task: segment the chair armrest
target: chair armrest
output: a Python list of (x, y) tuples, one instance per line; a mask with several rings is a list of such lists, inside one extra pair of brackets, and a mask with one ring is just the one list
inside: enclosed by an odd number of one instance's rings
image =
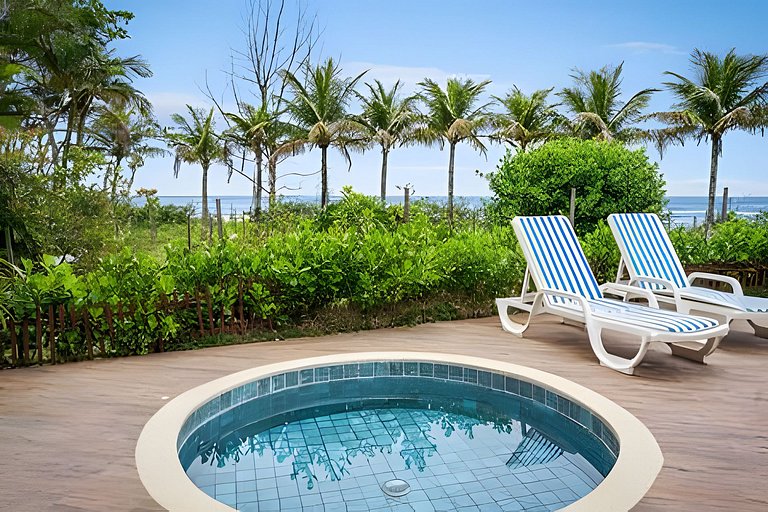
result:
[(631, 286), (623, 284), (607, 282), (599, 287), (601, 291), (610, 293), (625, 294), (625, 299), (629, 299), (631, 295), (644, 298), (648, 301), (649, 306), (658, 309), (659, 305), (657, 299), (651, 291), (637, 286)]
[(672, 282), (664, 279), (647, 276), (639, 276), (630, 281), (630, 285), (639, 286), (639, 283), (644, 282), (661, 285), (667, 292), (672, 292), (676, 307), (679, 310), (683, 303), (680, 291), (681, 289)]
[(731, 286), (733, 294), (739, 296), (743, 296), (743, 290), (738, 280), (731, 277), (717, 274), (698, 272), (693, 272), (688, 277), (688, 281), (690, 285), (697, 279), (706, 279), (721, 282)]
[(537, 294), (556, 296), (567, 298), (573, 300), (578, 303), (581, 307), (585, 317), (585, 320), (591, 320), (591, 309), (585, 297), (574, 293), (565, 291), (548, 288), (543, 288), (538, 290)]

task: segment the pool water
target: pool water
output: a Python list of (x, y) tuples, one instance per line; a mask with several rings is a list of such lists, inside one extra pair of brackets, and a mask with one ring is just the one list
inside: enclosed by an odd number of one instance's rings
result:
[[(586, 495), (599, 484), (615, 462), (615, 455), (584, 427), (533, 399), (461, 382), (413, 377), (334, 380), (295, 388), (292, 395), (284, 391), (247, 402), (197, 429), (180, 450), (180, 458), (191, 480), (212, 498), (243, 511), (338, 511), (399, 510), (430, 511), (557, 510)], [(407, 482), (410, 492), (400, 497), (387, 496), (381, 486), (394, 478)], [(301, 409), (302, 402), (316, 405)]]

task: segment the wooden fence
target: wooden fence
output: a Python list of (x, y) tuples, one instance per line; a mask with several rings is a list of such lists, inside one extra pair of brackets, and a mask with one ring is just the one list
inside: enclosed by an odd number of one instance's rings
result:
[[(73, 305), (60, 304), (56, 306), (37, 307), (33, 315), (19, 319), (10, 319), (6, 331), (0, 331), (0, 354), (6, 354), (7, 345), (2, 343), (4, 338), (10, 341), (10, 362), (12, 366), (48, 363), (55, 364), (69, 360), (57, 353), (57, 341), (63, 334), (74, 332), (85, 342), (83, 357), (89, 358), (109, 356), (108, 350), (115, 345), (117, 336), (127, 322), (132, 322), (136, 311), (136, 305), (119, 303), (113, 306), (108, 304), (92, 304), (87, 307), (77, 308)], [(195, 338), (223, 334), (243, 335), (253, 328), (273, 327), (271, 321), (257, 318), (254, 313), (246, 310), (244, 303), (244, 287), (253, 283), (238, 283), (238, 293), (234, 304), (215, 306), (209, 289), (189, 294), (161, 295), (159, 301), (147, 316), (154, 316), (159, 324), (163, 317), (180, 313), (186, 314), (190, 321), (184, 324), (179, 335)], [(150, 351), (163, 352), (167, 341), (158, 336)], [(101, 308), (104, 317), (94, 318), (89, 310)]]

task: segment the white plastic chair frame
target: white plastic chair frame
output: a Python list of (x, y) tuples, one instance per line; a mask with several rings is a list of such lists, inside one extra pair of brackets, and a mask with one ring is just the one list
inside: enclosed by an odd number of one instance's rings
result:
[[(660, 302), (674, 306), (678, 312), (689, 314), (698, 313), (717, 319), (722, 323), (729, 324), (734, 320), (746, 320), (753, 329), (756, 336), (768, 339), (768, 299), (764, 299), (746, 296), (739, 281), (729, 276), (702, 272), (696, 272), (686, 275), (669, 237), (660, 220), (655, 214), (613, 214), (608, 217), (608, 222), (621, 253), (621, 258), (616, 278), (616, 283), (625, 282), (631, 286), (651, 290)], [(620, 223), (637, 223), (644, 216), (645, 228), (653, 230), (652, 234), (662, 242), (654, 245), (653, 250), (659, 254), (663, 253), (667, 260), (668, 269), (660, 264), (656, 268), (658, 273), (665, 273), (668, 277), (646, 275), (635, 263)], [(731, 288), (731, 292), (722, 292), (692, 285), (698, 279), (713, 281), (723, 283)], [(750, 311), (744, 300), (761, 303), (760, 311)], [(659, 258), (647, 251), (642, 255), (648, 258)], [(670, 272), (678, 276), (677, 282), (669, 277)], [(625, 273), (629, 274), (629, 281), (623, 279)]]
[[(536, 316), (547, 313), (560, 317), (565, 322), (584, 326), (588, 334), (590, 344), (601, 365), (631, 376), (642, 361), (651, 343), (657, 342), (668, 344), (674, 355), (702, 363), (717, 347), (728, 331), (728, 325), (721, 325), (689, 332), (672, 332), (626, 323), (619, 314), (615, 318), (597, 317), (593, 312), (588, 297), (571, 291), (545, 287), (543, 278), (536, 266), (531, 241), (524, 231), (521, 223), (524, 217), (516, 217), (513, 221), (514, 229), (528, 264), (520, 297), (497, 298), (496, 303), (503, 329), (521, 338)], [(636, 354), (629, 359), (607, 352), (602, 340), (603, 330), (614, 331), (630, 334), (640, 338), (640, 345)], [(600, 292), (624, 296), (626, 301), (635, 298), (644, 298), (655, 312), (659, 312), (657, 298), (650, 290), (618, 283), (605, 283), (599, 287)], [(575, 245), (570, 248), (584, 255), (565, 216), (553, 216), (561, 225), (565, 224)], [(509, 308), (529, 312), (526, 323), (515, 322), (509, 314)], [(588, 266), (584, 265), (579, 271), (586, 272), (593, 281), (594, 277)], [(531, 276), (536, 287), (536, 292), (528, 292)], [(555, 298), (570, 299), (570, 305), (565, 301), (558, 303)], [(627, 306), (624, 302), (614, 300), (616, 306)], [(568, 243), (567, 239), (560, 243)]]

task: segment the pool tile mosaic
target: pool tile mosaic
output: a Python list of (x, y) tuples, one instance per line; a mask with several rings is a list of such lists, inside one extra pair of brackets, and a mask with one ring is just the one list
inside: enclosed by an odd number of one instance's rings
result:
[[(602, 476), (586, 463), (576, 467), (579, 471), (555, 465), (547, 474), (511, 473), (492, 456), (499, 447), (454, 446), (444, 454), (437, 453), (434, 444), (411, 415), (383, 411), (374, 422), (346, 413), (324, 420), (305, 420), (281, 426), (280, 448), (302, 446), (309, 450), (321, 447), (334, 453), (361, 453), (371, 447), (389, 447), (392, 452), (409, 452), (410, 462), (396, 472), (418, 471), (406, 510), (552, 510), (570, 503), (593, 488)], [(205, 404), (188, 418), (179, 436), (180, 454), (185, 441), (206, 425), (229, 425), (235, 423), (238, 406), (265, 400), (276, 414), (294, 409), (307, 400), (328, 400), (353, 383), (362, 396), (367, 396), (365, 390), (375, 391), (375, 377), (389, 377), (388, 382), (408, 382), (413, 378), (484, 389), (526, 399), (592, 433), (603, 445), (604, 453), (591, 453), (592, 461), (610, 467), (619, 452), (618, 441), (609, 427), (586, 408), (548, 389), (510, 376), (475, 368), (420, 361), (376, 361), (304, 369), (270, 376), (226, 392)], [(374, 456), (365, 467), (356, 468), (355, 478), (317, 482), (313, 488), (304, 490), (299, 479), (300, 468), (317, 463), (315, 459), (294, 455), (291, 464), (260, 468), (258, 464), (275, 457), (253, 457), (254, 451), (247, 449), (237, 462), (238, 473), (215, 467), (215, 482), (198, 468), (188, 473), (204, 491), (222, 501), (245, 510), (262, 510), (274, 507), (280, 510), (338, 510), (339, 503), (362, 510), (395, 510), (399, 505), (386, 497), (372, 502), (369, 495), (379, 493), (379, 479), (396, 473), (387, 456), (381, 462)], [(460, 434), (452, 436), (459, 443)]]

